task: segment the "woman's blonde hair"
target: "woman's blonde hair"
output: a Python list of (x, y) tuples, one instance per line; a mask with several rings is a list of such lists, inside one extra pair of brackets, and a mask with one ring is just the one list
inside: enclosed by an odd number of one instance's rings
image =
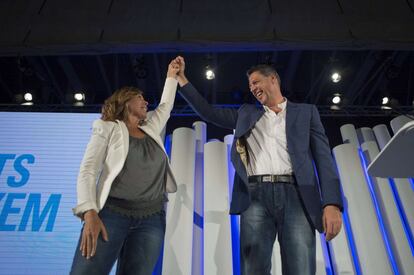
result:
[(142, 91), (135, 87), (130, 87), (126, 86), (119, 89), (114, 92), (110, 97), (106, 99), (102, 108), (101, 114), (101, 119), (105, 121), (112, 121), (119, 120), (126, 121), (128, 116), (127, 102), (136, 96), (143, 95)]

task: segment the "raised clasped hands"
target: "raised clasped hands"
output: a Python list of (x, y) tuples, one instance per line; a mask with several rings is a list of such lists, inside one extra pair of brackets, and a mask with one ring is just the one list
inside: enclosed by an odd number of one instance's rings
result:
[(183, 86), (188, 83), (188, 81), (185, 75), (185, 61), (183, 57), (182, 56), (178, 56), (172, 61), (179, 67), (178, 76), (177, 74), (177, 79), (179, 83), (180, 86)]

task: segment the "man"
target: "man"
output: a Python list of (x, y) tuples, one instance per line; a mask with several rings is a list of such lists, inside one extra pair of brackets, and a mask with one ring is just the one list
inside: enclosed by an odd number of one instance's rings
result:
[(316, 264), (315, 229), (325, 233), (328, 242), (340, 232), (342, 221), (342, 199), (339, 182), (330, 152), (329, 144), (317, 110), (314, 105), (293, 103), (284, 98), (281, 92), (279, 75), (271, 66), (265, 65), (254, 66), (247, 73), (250, 90), (262, 106), (244, 104), (237, 110), (226, 108), (212, 108), (185, 77), (185, 63), (183, 57), (177, 57), (176, 61), (181, 67), (177, 78), (180, 86), (180, 93), (192, 107), (204, 120), (225, 128), (235, 129), (234, 140), (231, 151), (231, 159), (236, 171), (230, 213), (241, 215), (241, 239), (242, 275), (255, 275), (270, 274), (272, 250), (276, 235), (280, 244), (283, 274), (298, 275), (316, 273)]

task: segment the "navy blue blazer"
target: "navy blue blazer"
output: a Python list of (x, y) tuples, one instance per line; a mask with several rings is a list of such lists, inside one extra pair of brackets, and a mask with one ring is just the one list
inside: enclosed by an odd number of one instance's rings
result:
[[(323, 125), (316, 107), (309, 104), (299, 104), (288, 101), (286, 109), (286, 125), (287, 147), (296, 179), (298, 191), (308, 218), (311, 223), (319, 232), (323, 232), (322, 219), (323, 207), (327, 205), (337, 205), (342, 211), (343, 205), (339, 180)], [(192, 84), (189, 83), (180, 88), (179, 92), (201, 118), (206, 121), (224, 128), (235, 129), (234, 140), (231, 150), (231, 160), (234, 166), (236, 173), (234, 181), (230, 211), (230, 214), (240, 214), (250, 206), (250, 196), (247, 186), (248, 181), (246, 167), (242, 160), (243, 149), (239, 148), (245, 144), (245, 139), (258, 121), (265, 112), (263, 107), (250, 104), (244, 104), (238, 110), (227, 108), (214, 108), (199, 94)]]

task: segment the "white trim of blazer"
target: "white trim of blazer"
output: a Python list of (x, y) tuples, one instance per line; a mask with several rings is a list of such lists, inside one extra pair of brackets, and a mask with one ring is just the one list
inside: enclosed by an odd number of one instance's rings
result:
[[(98, 119), (93, 122), (93, 131), (82, 161), (77, 181), (77, 206), (73, 209), (73, 213), (81, 218), (83, 213), (92, 209), (98, 212), (102, 209), (108, 197), (113, 181), (122, 169), (128, 153), (129, 145), (129, 132), (124, 122), (118, 120), (115, 122)], [(167, 156), (160, 134), (169, 118), (174, 102), (177, 86), (177, 80), (170, 77), (166, 79), (160, 103), (153, 113), (140, 128), (157, 143)], [(170, 193), (176, 192), (177, 186), (174, 175), (167, 160), (166, 183), (166, 191)]]

